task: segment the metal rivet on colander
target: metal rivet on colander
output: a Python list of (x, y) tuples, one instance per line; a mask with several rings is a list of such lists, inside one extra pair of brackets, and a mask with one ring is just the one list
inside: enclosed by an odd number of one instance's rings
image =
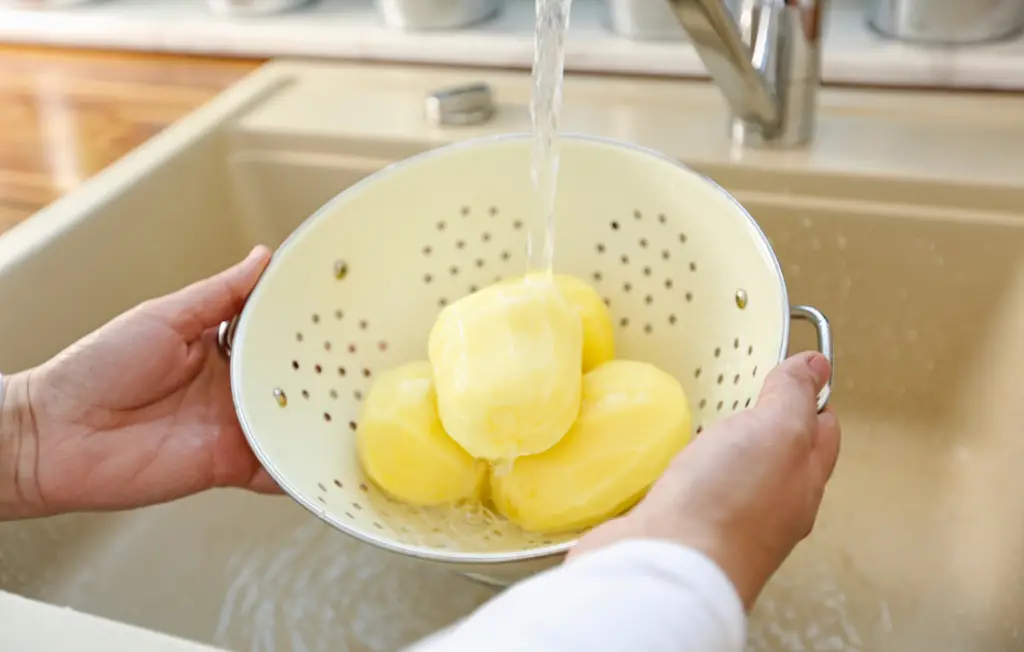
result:
[(485, 124), (497, 113), (491, 89), (486, 83), (474, 83), (461, 86), (439, 89), (431, 93), (426, 100), (426, 117), (432, 124), (450, 126), (467, 126)]
[(281, 407), (287, 407), (287, 397), (283, 390), (279, 388), (275, 388), (273, 391), (273, 395), (277, 403)]
[(736, 290), (735, 299), (736, 304), (740, 309), (744, 309), (747, 305), (748, 301), (748, 297), (746, 291), (742, 289)]

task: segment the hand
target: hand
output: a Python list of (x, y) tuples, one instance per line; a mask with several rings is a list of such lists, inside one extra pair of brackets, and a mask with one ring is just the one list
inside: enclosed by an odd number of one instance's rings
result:
[(83, 510), (114, 510), (163, 502), (219, 486), (235, 486), (261, 491), (278, 490), (249, 449), (238, 423), (231, 396), (228, 364), (216, 347), (216, 327), (237, 314), (270, 259), (269, 250), (259, 246), (240, 264), (168, 296), (146, 302), (109, 322), (38, 368), (10, 378), (4, 411), (23, 414), (17, 440), (17, 458), (12, 489), (0, 486), (0, 509), (5, 493), (17, 496), (20, 504), (12, 515), (33, 516)]
[(770, 373), (754, 408), (737, 414), (707, 430), (679, 454), (642, 502), (625, 516), (602, 525), (583, 537), (573, 552), (572, 557), (626, 538), (666, 538), (698, 550), (714, 560), (731, 580), (748, 610), (762, 589), (797, 544), (810, 533), (839, 452), (840, 426), (832, 412), (816, 413), (817, 394), (831, 375), (827, 360), (817, 352), (793, 356)]

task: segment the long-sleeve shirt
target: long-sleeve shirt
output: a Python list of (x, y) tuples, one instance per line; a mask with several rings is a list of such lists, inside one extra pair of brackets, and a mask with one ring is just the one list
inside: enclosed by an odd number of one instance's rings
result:
[(458, 623), (414, 645), (409, 652), (744, 652), (746, 623), (744, 608), (732, 584), (716, 564), (699, 552), (666, 541), (631, 540), (591, 552), (513, 586)]

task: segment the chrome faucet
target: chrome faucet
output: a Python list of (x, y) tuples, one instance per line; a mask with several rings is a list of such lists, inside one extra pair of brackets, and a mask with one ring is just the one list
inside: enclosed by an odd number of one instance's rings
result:
[(815, 128), (817, 90), (820, 85), (821, 51), (821, 30), (826, 0), (736, 0), (735, 18), (724, 0), (667, 0), (689, 36), (709, 73), (724, 95), (732, 110), (731, 135), (734, 143), (754, 147), (797, 147), (812, 141)]

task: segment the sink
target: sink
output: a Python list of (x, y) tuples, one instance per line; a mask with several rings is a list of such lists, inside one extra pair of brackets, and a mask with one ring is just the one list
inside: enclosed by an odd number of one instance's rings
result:
[[(836, 345), (836, 385), (832, 401), (844, 424), (843, 452), (815, 531), (772, 580), (750, 620), (749, 650), (1024, 651), (1024, 404), (1019, 381), (1024, 349), (1024, 97), (834, 89), (822, 92), (819, 137), (807, 152), (735, 151), (728, 144), (722, 100), (708, 83), (574, 76), (566, 88), (563, 128), (636, 142), (675, 156), (729, 188), (763, 226), (779, 256), (793, 303), (812, 303), (831, 317)], [(274, 245), (332, 195), (395, 160), (462, 138), (528, 129), (529, 78), (521, 73), (372, 65), (274, 61), (0, 240), (0, 369), (11, 371), (37, 363), (119, 311), (230, 265), (257, 242)], [(130, 513), (69, 516), (0, 525), (0, 590), (238, 651), (391, 650), (456, 620), (493, 594), (442, 569), (385, 554), (335, 532), (285, 497), (269, 498), (224, 490)], [(492, 123), (478, 127), (440, 128), (423, 121), (423, 98), (431, 89), (474, 81), (490, 83), (501, 107)], [(811, 348), (813, 332), (796, 329), (792, 349)], [(717, 406), (708, 406), (698, 418), (711, 419)]]

